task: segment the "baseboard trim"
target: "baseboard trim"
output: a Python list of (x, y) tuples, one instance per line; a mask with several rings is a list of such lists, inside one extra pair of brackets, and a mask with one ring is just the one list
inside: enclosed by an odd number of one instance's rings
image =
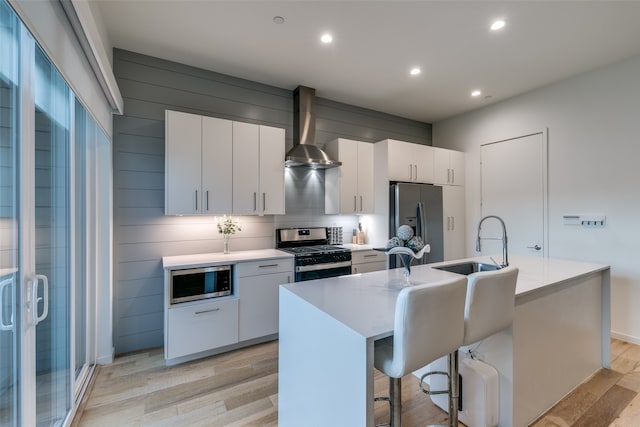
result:
[(638, 345), (640, 345), (640, 337), (637, 337), (617, 332), (613, 331), (611, 331), (611, 337), (617, 339), (633, 344)]

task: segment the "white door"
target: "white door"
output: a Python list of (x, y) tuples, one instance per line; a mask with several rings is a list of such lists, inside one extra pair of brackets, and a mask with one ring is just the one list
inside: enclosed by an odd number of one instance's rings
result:
[[(488, 144), (481, 146), (481, 216), (495, 215), (503, 219), (506, 224), (509, 254), (523, 254), (544, 256), (547, 250), (547, 207), (546, 203), (547, 193), (547, 146), (546, 130), (533, 134)], [(502, 254), (502, 232), (498, 221), (490, 219), (482, 223), (481, 238), (481, 254)]]

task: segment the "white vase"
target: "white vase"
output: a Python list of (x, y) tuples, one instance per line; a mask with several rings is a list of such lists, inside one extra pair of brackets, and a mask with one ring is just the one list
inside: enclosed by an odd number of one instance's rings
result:
[(229, 254), (230, 252), (229, 247), (229, 243), (230, 235), (228, 234), (223, 234), (223, 245), (224, 243), (223, 249), (223, 253), (225, 254)]

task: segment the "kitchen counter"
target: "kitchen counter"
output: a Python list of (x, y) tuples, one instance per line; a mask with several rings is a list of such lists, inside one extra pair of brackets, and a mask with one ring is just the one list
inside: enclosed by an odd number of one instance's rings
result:
[[(373, 348), (375, 340), (392, 335), (396, 295), (404, 287), (402, 269), (395, 269), (280, 286), (279, 423), (281, 427), (304, 425), (330, 425), (373, 426)], [(512, 256), (511, 265), (520, 268), (516, 293), (516, 311), (513, 326), (483, 341), (477, 352), (480, 359), (497, 368), (500, 376), (500, 425), (525, 426), (600, 368), (609, 365), (609, 291), (609, 267), (605, 265), (562, 260)], [(430, 283), (455, 274), (435, 269), (430, 265), (412, 266), (410, 283)], [(484, 256), (467, 260), (489, 261)], [(455, 264), (465, 259), (432, 265)]]
[(293, 255), (276, 249), (261, 249), (263, 250), (235, 251), (225, 255), (223, 252), (175, 256), (166, 256), (162, 258), (163, 268), (168, 269), (194, 268), (224, 264), (230, 264), (247, 261), (251, 261), (286, 258), (293, 258)]
[(340, 245), (352, 251), (352, 252), (359, 251), (373, 250), (375, 248), (371, 245), (367, 244), (360, 244), (347, 243)]

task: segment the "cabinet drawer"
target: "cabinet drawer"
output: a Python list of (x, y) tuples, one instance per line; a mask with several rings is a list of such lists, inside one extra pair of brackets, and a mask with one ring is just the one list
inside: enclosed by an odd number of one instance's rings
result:
[(167, 309), (168, 323), (167, 357), (171, 359), (236, 343), (238, 342), (238, 300), (234, 298), (221, 301), (197, 303)]
[(236, 272), (238, 277), (243, 277), (277, 273), (286, 273), (293, 272), (294, 266), (293, 258), (285, 258), (281, 259), (271, 259), (256, 261), (238, 263)]
[(352, 251), (352, 264), (356, 264), (374, 262), (379, 262), (386, 261), (387, 256), (384, 252), (369, 250), (363, 251)]
[(352, 274), (365, 273), (376, 271), (386, 270), (387, 266), (386, 261), (380, 262), (373, 262), (358, 264), (352, 264)]

